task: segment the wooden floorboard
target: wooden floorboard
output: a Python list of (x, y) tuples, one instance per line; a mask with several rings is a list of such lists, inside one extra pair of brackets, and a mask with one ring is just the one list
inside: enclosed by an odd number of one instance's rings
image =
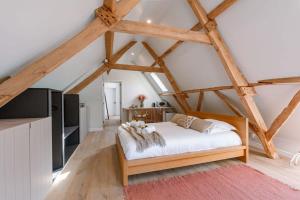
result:
[[(118, 121), (107, 122), (103, 131), (89, 134), (83, 143), (79, 145), (76, 151), (72, 156), (62, 172), (57, 178), (47, 196), (46, 200), (86, 200), (123, 200), (123, 188), (121, 184), (121, 180), (119, 166), (115, 144), (115, 135)], [(250, 160), (248, 165), (258, 170), (295, 188), (300, 189), (300, 167), (290, 167), (287, 159), (271, 160), (257, 153), (250, 153)], [(129, 181), (129, 185), (154, 180), (193, 173), (236, 164), (241, 164), (239, 160), (231, 159), (232, 160), (220, 161), (211, 163), (192, 166), (138, 175), (130, 176)]]

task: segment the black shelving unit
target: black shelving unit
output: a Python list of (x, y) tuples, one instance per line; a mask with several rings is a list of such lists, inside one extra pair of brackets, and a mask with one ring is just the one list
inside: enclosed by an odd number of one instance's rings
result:
[(80, 143), (80, 123), (79, 99), (79, 95), (75, 94), (65, 94), (64, 97), (64, 145), (65, 143), (64, 150), (65, 162), (67, 162), (70, 157)]
[(52, 116), (52, 144), (53, 166), (53, 171), (57, 170), (63, 167), (64, 164), (63, 159), (63, 129), (64, 125), (63, 118), (63, 95), (61, 91), (51, 89), (39, 88), (31, 88), (26, 90), (0, 109), (0, 119), (5, 119), (28, 118), (42, 118)]

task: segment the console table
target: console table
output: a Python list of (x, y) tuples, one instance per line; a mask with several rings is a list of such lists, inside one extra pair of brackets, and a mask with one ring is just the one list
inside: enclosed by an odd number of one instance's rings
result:
[(152, 123), (165, 121), (165, 116), (166, 112), (175, 112), (175, 108), (171, 107), (147, 107), (143, 108), (123, 108), (123, 113), (125, 117), (125, 121), (137, 120), (141, 120), (146, 122), (147, 123)]

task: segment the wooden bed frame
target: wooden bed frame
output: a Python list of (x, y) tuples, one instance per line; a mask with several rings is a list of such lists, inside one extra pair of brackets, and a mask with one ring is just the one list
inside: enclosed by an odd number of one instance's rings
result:
[(243, 117), (229, 116), (209, 113), (197, 112), (189, 112), (186, 114), (202, 118), (207, 118), (221, 120), (231, 124), (236, 127), (238, 133), (242, 141), (242, 145), (238, 146), (223, 148), (187, 153), (165, 156), (154, 157), (141, 159), (131, 160), (126, 159), (121, 145), (118, 136), (116, 138), (116, 143), (120, 164), (122, 176), (122, 182), (124, 186), (128, 185), (128, 176), (138, 174), (180, 167), (187, 166), (221, 160), (232, 158), (239, 158), (241, 161), (246, 162), (248, 161), (249, 152), (248, 145), (248, 119)]

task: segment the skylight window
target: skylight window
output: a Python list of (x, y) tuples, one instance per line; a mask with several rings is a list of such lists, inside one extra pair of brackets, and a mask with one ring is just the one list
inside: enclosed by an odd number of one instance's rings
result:
[(166, 87), (157, 75), (158, 74), (152, 73), (150, 73), (150, 74), (152, 78), (158, 86), (162, 92), (167, 92), (168, 90)]

